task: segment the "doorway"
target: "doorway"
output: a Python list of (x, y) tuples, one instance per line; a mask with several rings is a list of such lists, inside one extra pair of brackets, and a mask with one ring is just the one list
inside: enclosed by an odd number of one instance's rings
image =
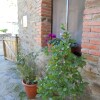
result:
[(71, 34), (72, 38), (75, 39), (78, 44), (81, 44), (83, 29), (83, 13), (85, 6), (84, 8), (85, 4), (85, 0), (53, 0), (53, 27), (52, 25), (53, 33), (54, 33), (58, 36), (56, 37), (60, 37), (60, 35), (61, 31), (60, 26), (62, 23), (66, 25), (67, 29)]
[(63, 24), (65, 25), (66, 23), (66, 18), (67, 16), (66, 15), (67, 11), (66, 13), (67, 0), (53, 0), (53, 27), (52, 25), (53, 28), (52, 29), (53, 33), (57, 35), (57, 37), (60, 37), (60, 33), (62, 32), (60, 28), (60, 25)]

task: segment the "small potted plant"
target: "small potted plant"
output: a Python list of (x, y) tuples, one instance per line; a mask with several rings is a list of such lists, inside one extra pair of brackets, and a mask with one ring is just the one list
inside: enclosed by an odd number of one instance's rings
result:
[(38, 92), (42, 98), (44, 100), (66, 100), (66, 97), (69, 96), (70, 96), (76, 100), (76, 97), (82, 93), (83, 93), (84, 87), (85, 89), (86, 82), (84, 82), (80, 73), (79, 69), (84, 67), (85, 66), (85, 62), (82, 56), (80, 57), (78, 57), (71, 52), (71, 50), (70, 46), (73, 42), (70, 35), (65, 29), (63, 25), (62, 26), (63, 32), (62, 39), (61, 39), (59, 44), (57, 45), (53, 45), (51, 48), (51, 52), (48, 52), (47, 48), (45, 52), (45, 53), (49, 55), (50, 57), (48, 64), (46, 67), (46, 75), (38, 81)]
[(25, 56), (19, 55), (18, 56), (18, 61), (17, 62), (18, 70), (20, 73), (22, 79), (22, 83), (25, 89), (27, 95), (29, 99), (31, 99), (35, 98), (35, 97), (37, 93), (37, 78), (36, 80), (37, 72), (38, 71), (37, 68), (35, 61), (36, 55), (33, 53), (31, 53)]
[(75, 42), (70, 45), (71, 49), (71, 52), (77, 56), (81, 57), (79, 56), (83, 55), (81, 53), (81, 45), (76, 42)]
[[(48, 48), (49, 53), (51, 50), (50, 50), (53, 45), (58, 45), (62, 39), (61, 38), (57, 38), (56, 35), (56, 34), (51, 33), (47, 35), (46, 40)], [(72, 53), (79, 57), (82, 55), (81, 52), (81, 48), (80, 44), (79, 44), (73, 39), (70, 45), (71, 51)], [(62, 33), (61, 36), (62, 38)]]

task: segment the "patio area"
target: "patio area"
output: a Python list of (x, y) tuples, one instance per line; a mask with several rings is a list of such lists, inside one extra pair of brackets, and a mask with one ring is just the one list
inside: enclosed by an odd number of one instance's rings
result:
[(23, 90), (23, 86), (22, 86), (20, 78), (19, 78), (15, 63), (5, 60), (3, 56), (0, 56), (0, 100), (27, 100), (26, 95)]
[(20, 78), (18, 74), (19, 74), (17, 71), (17, 67), (15, 63), (9, 61), (4, 59), (3, 52), (3, 48), (2, 41), (0, 41), (0, 100), (27, 100), (26, 94), (24, 93), (23, 86), (22, 86)]

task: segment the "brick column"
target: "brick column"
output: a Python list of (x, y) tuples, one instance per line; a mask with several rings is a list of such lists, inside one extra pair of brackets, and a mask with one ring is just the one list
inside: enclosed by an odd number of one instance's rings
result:
[(89, 82), (90, 83), (90, 87), (92, 94), (93, 97), (97, 100), (99, 100), (100, 98), (100, 0), (86, 0), (85, 7), (84, 15), (83, 30), (82, 47), (82, 51), (84, 54), (87, 60), (87, 64), (85, 68), (85, 76)]
[(46, 46), (46, 39), (45, 39), (48, 34), (51, 33), (51, 24), (52, 20), (51, 22), (52, 18), (52, 12), (51, 14), (52, 8), (52, 0), (40, 0), (38, 4), (40, 5), (37, 9), (37, 11), (41, 18), (41, 20), (39, 23), (38, 22), (36, 27), (39, 33), (40, 34), (36, 37), (35, 38), (36, 42), (39, 42), (37, 43), (43, 47), (44, 46)]
[(46, 37), (50, 32), (51, 34), (51, 24), (52, 20), (51, 22), (52, 18), (52, 12), (51, 14), (52, 8), (52, 0), (40, 0), (39, 3), (40, 5), (37, 9), (37, 11), (41, 18), (41, 20), (39, 23), (38, 22), (36, 27), (39, 33), (40, 34), (36, 37), (35, 38), (36, 42), (39, 42), (37, 43), (43, 47), (44, 46), (46, 46)]
[(52, 0), (42, 0), (41, 13), (41, 40), (42, 46), (45, 46), (46, 45), (46, 41), (45, 38), (47, 35), (47, 34), (51, 33), (51, 29), (52, 19)]

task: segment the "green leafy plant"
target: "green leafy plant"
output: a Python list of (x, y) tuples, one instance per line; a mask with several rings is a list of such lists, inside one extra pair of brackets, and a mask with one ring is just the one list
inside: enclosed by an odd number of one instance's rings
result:
[(37, 79), (36, 78), (38, 71), (37, 66), (35, 60), (37, 55), (36, 54), (32, 52), (32, 53), (29, 54), (24, 56), (20, 54), (19, 56), (18, 54), (17, 61), (17, 66), (19, 73), (20, 71), (21, 77), (26, 84), (32, 84), (37, 83)]
[(47, 49), (45, 49), (45, 53), (50, 57), (48, 64), (46, 68), (46, 73), (45, 77), (41, 78), (38, 82), (38, 92), (42, 98), (42, 100), (65, 100), (67, 96), (71, 96), (73, 99), (77, 98), (75, 97), (82, 94), (85, 87), (86, 83), (87, 82), (84, 82), (80, 73), (79, 69), (86, 65), (84, 58), (82, 56), (80, 57), (75, 56), (71, 51), (70, 45), (74, 42), (73, 41), (71, 38), (70, 34), (66, 30), (64, 27), (64, 25), (62, 25), (61, 28), (63, 31), (62, 39), (58, 45), (54, 45), (51, 47), (51, 51), (49, 53)]
[(6, 32), (5, 33), (9, 30), (5, 29), (1, 29), (0, 31), (2, 32)]

